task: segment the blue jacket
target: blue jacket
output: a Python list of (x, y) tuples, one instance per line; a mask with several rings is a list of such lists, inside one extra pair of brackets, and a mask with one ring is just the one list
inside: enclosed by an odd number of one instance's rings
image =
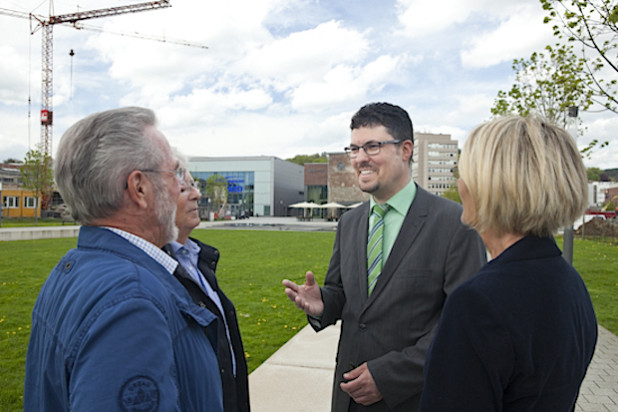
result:
[(485, 412), (494, 411), (572, 411), (587, 368), (592, 358), (597, 337), (597, 323), (589, 294), (583, 281), (575, 269), (564, 260), (553, 239), (526, 236), (484, 266), (477, 275), (462, 285), (449, 296), (435, 337), (425, 363), (425, 383), (420, 410), (424, 412), (473, 411)]
[(39, 295), (33, 311), (32, 328), (26, 363), (24, 411), (117, 411), (121, 410), (160, 411), (222, 411), (222, 392), (216, 353), (203, 328), (216, 330), (216, 318), (211, 312), (192, 303), (191, 298), (179, 282), (158, 263), (141, 250), (113, 232), (98, 227), (81, 227), (77, 248), (68, 252), (50, 274)]

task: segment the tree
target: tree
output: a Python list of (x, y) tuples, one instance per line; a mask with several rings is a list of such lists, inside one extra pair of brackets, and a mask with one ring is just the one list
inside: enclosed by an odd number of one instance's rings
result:
[(608, 80), (604, 78), (608, 71), (618, 75), (618, 3), (614, 0), (540, 0), (543, 8), (550, 13), (544, 19), (544, 23), (553, 23), (554, 36), (571, 44), (577, 44), (581, 45), (582, 57), (584, 61), (584, 72), (585, 84), (594, 94), (594, 101), (600, 104), (608, 110), (618, 114), (618, 89), (616, 79)]
[[(458, 203), (463, 204), (458, 190), (457, 182), (448, 188), (442, 195), (442, 197), (452, 200)], [(460, 178), (460, 175), (457, 167), (451, 170), (456, 181)], [(458, 156), (457, 164), (459, 160), (461, 153), (461, 151)]]
[(603, 171), (607, 174), (611, 181), (617, 181), (618, 183), (618, 168), (613, 168), (615, 169), (606, 169)]
[(286, 159), (288, 161), (302, 166), (307, 163), (327, 163), (328, 159), (327, 154), (324, 152), (320, 154), (316, 153), (312, 155), (297, 155), (292, 158)]
[(521, 59), (514, 59), (512, 67), (516, 74), (515, 83), (509, 91), (499, 91), (490, 112), (495, 116), (511, 114), (526, 116), (532, 113), (536, 113), (541, 115), (551, 122), (566, 128), (568, 124), (568, 111), (571, 106), (577, 106), (582, 110), (588, 109), (593, 103), (592, 99), (593, 93), (586, 85), (583, 73), (585, 62), (583, 58), (576, 57), (571, 45), (558, 45), (554, 47), (546, 46), (546, 53), (533, 52), (529, 60)]
[(600, 176), (602, 172), (602, 170), (598, 168), (594, 167), (592, 167), (587, 169), (587, 179), (590, 181), (600, 181)]
[(21, 180), (24, 187), (35, 192), (35, 197), (36, 201), (35, 208), (35, 224), (38, 225), (38, 211), (39, 199), (48, 196), (52, 193), (53, 185), (53, 171), (51, 166), (52, 160), (50, 156), (41, 150), (41, 145), (37, 145), (37, 149), (32, 149), (27, 152), (23, 166), (21, 166)]
[(452, 185), (450, 188), (445, 191), (442, 195), (442, 197), (449, 199), (461, 204), (462, 203), (458, 190), (457, 185)]
[[(576, 106), (583, 111), (587, 110), (594, 102), (594, 91), (587, 86), (584, 70), (586, 63), (585, 59), (575, 55), (571, 44), (556, 44), (555, 47), (545, 46), (546, 54), (534, 52), (529, 60), (521, 59), (515, 59), (512, 66), (516, 73), (516, 82), (508, 92), (499, 91), (490, 112), (495, 116), (514, 114), (525, 116), (534, 113), (540, 114), (551, 122), (567, 129), (569, 121), (568, 111), (570, 107)], [(586, 147), (581, 150), (582, 157), (589, 158), (594, 149), (608, 146), (608, 141), (601, 142), (597, 139), (593, 139)], [(583, 135), (580, 121), (577, 125), (577, 135)]]
[(227, 204), (228, 192), (228, 183), (226, 179), (222, 175), (216, 174), (209, 177), (206, 181), (206, 186), (205, 191), (211, 200), (213, 205), (213, 209), (217, 212), (218, 215), (222, 215), (225, 210)]

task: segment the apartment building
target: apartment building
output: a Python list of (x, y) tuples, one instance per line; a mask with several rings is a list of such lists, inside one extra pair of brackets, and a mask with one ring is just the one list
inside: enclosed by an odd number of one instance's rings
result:
[(444, 134), (415, 133), (415, 139), (412, 169), (412, 176), (418, 185), (432, 193), (440, 196), (453, 185), (456, 185), (456, 178), (452, 170), (457, 166), (458, 160), (458, 145), (457, 141), (452, 139), (450, 135)]

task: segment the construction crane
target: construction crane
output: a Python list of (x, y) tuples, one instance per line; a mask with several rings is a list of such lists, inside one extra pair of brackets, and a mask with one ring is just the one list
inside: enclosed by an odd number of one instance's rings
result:
[[(43, 147), (44, 154), (51, 158), (52, 152), (52, 136), (53, 114), (52, 98), (53, 94), (53, 26), (57, 24), (71, 24), (75, 25), (78, 21), (157, 9), (171, 7), (169, 0), (161, 0), (87, 11), (80, 11), (73, 13), (45, 17), (33, 14), (4, 9), (0, 9), (0, 14), (29, 19), (31, 23), (31, 35), (40, 29), (42, 30), (42, 58), (41, 115), (41, 143)], [(33, 20), (37, 22), (36, 27), (32, 27)], [(52, 0), (50, 0), (50, 15), (52, 8)]]
[(208, 49), (208, 46), (203, 44), (191, 42), (185, 40), (168, 38), (164, 36), (160, 36), (135, 32), (125, 32), (115, 31), (96, 26), (79, 24), (73, 24), (74, 29), (85, 30), (109, 34), (126, 37), (149, 40), (172, 44), (205, 49)]

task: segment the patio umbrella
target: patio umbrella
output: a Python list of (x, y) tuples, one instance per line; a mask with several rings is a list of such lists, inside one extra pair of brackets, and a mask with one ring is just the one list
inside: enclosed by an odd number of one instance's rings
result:
[(298, 208), (302, 208), (303, 210), (303, 218), (306, 217), (306, 209), (308, 209), (319, 208), (320, 206), (312, 202), (308, 202), (304, 201), (305, 202), (301, 202), (294, 204), (290, 205), (287, 207)]
[(308, 202), (305, 201), (297, 203), (287, 206), (289, 207), (296, 208), (313, 208), (320, 207), (320, 206), (312, 202)]
[(337, 218), (339, 217), (339, 213), (338, 209), (345, 208), (346, 206), (336, 202), (330, 202), (319, 206), (322, 208), (329, 209), (328, 215), (333, 218)]
[(319, 206), (322, 208), (345, 208), (346, 206), (336, 202), (331, 202), (327, 203)]

